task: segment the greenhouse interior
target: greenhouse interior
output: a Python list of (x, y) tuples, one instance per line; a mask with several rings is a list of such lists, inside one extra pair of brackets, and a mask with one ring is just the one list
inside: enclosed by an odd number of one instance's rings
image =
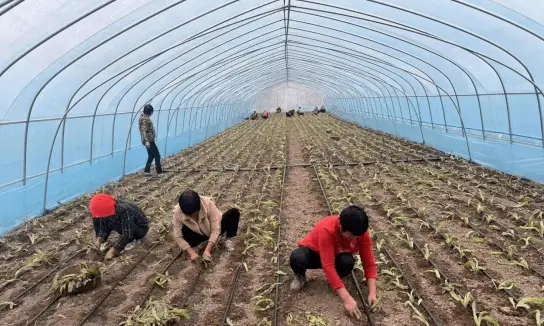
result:
[(138, 326), (181, 325), (311, 325), (434, 325), (544, 325), (544, 114), (544, 2), (540, 0), (241, 0), (219, 1), (171, 0), (0, 0), (0, 146), (4, 161), (0, 181), (0, 325), (115, 325)]

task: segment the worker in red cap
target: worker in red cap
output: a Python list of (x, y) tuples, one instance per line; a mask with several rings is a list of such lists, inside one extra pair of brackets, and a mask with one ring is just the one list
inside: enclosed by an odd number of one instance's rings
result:
[(115, 245), (110, 248), (106, 255), (105, 259), (111, 259), (119, 254), (122, 250), (128, 250), (140, 243), (147, 233), (149, 229), (149, 222), (144, 213), (137, 205), (131, 202), (118, 199), (106, 194), (98, 194), (91, 198), (89, 206), (97, 239), (95, 244), (98, 249), (106, 242), (112, 231), (116, 231), (120, 236)]

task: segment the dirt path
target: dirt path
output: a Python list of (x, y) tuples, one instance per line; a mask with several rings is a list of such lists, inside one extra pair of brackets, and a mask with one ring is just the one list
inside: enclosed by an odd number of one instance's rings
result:
[[(292, 279), (292, 274), (289, 264), (289, 256), (291, 251), (297, 247), (297, 242), (310, 232), (317, 221), (328, 215), (328, 209), (320, 193), (319, 185), (315, 178), (312, 167), (298, 167), (287, 170), (285, 193), (282, 218), (282, 240), (285, 244), (280, 256), (282, 268), (288, 275), (280, 289), (278, 325), (307, 325), (306, 313), (311, 313), (329, 321), (329, 325), (355, 325), (359, 324), (346, 316), (339, 298), (334, 294), (321, 270), (308, 270), (307, 277), (309, 282), (302, 292), (294, 294), (289, 291), (289, 286)], [(302, 143), (299, 133), (293, 128), (288, 135), (288, 164), (294, 164), (309, 161), (303, 157)]]

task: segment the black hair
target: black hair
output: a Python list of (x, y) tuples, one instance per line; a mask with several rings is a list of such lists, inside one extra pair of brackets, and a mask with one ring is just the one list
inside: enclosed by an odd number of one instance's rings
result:
[(188, 189), (181, 193), (178, 201), (181, 211), (186, 215), (191, 215), (199, 211), (201, 207), (200, 206), (200, 197), (198, 193), (191, 189)]
[(340, 215), (340, 223), (342, 232), (349, 232), (356, 236), (360, 236), (364, 234), (367, 230), (369, 226), (369, 219), (367, 215), (363, 209), (355, 205), (351, 205), (343, 209)]
[(147, 115), (151, 115), (153, 113), (154, 109), (152, 105), (151, 104), (147, 104), (144, 106), (143, 113)]

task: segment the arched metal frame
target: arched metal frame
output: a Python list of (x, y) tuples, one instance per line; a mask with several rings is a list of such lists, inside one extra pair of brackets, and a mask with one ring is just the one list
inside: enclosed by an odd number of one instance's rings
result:
[[(452, 103), (459, 118), (460, 127), (470, 157), (470, 148), (457, 89), (449, 72), (440, 69), (441, 64), (451, 65), (470, 82), (476, 96), (480, 118), (482, 138), (487, 139), (478, 86), (482, 84), (458, 62), (428, 45), (395, 35), (393, 30), (400, 30), (419, 38), (426, 38), (462, 50), (476, 58), (494, 72), (502, 88), (508, 120), (509, 142), (513, 141), (509, 95), (502, 77), (495, 66), (500, 66), (522, 78), (534, 88), (540, 120), (540, 141), (544, 148), (544, 129), (540, 96), (544, 94), (527, 65), (510, 51), (492, 40), (450, 23), (441, 21), (422, 12), (375, 0), (365, 1), (431, 21), (487, 44), (511, 58), (522, 67), (522, 72), (487, 53), (480, 52), (430, 32), (377, 15), (312, 0), (265, 1), (261, 4), (232, 16), (191, 35), (184, 40), (122, 69), (84, 94), (79, 93), (109, 67), (118, 66), (123, 59), (173, 31), (213, 13), (221, 11), (242, 0), (231, 0), (173, 26), (104, 64), (80, 84), (67, 101), (63, 116), (59, 118), (32, 119), (32, 112), (42, 91), (63, 72), (97, 49), (145, 22), (185, 2), (175, 2), (136, 21), (106, 38), (66, 64), (43, 83), (33, 97), (25, 121), (0, 121), (0, 125), (25, 124), (23, 162), (23, 179), (8, 183), (26, 182), (35, 176), (27, 176), (29, 124), (38, 121), (59, 121), (50, 147), (47, 170), (36, 176), (45, 175), (44, 210), (47, 204), (47, 188), (55, 146), (60, 132), (60, 172), (67, 166), (64, 162), (66, 120), (92, 117), (89, 159), (69, 166), (96, 161), (93, 153), (96, 117), (113, 115), (111, 156), (118, 152), (124, 152), (123, 175), (125, 171), (127, 153), (133, 146), (131, 136), (135, 121), (144, 104), (158, 100), (157, 115), (159, 130), (161, 113), (167, 114), (163, 150), (168, 149), (168, 138), (206, 126), (206, 138), (209, 125), (243, 118), (258, 95), (265, 89), (288, 83), (294, 83), (319, 91), (327, 103), (340, 103), (350, 112), (364, 113), (392, 120), (394, 129), (397, 121), (417, 123), (424, 142), (422, 110), (427, 108), (432, 129), (440, 125), (433, 117), (430, 96), (439, 96), (444, 130), (449, 132), (443, 99)], [(0, 69), (0, 77), (42, 45), (98, 12), (105, 10), (116, 0), (109, 0), (82, 14), (34, 44)], [(544, 37), (528, 28), (479, 6), (457, 0), (451, 0), (456, 4), (475, 10), (544, 41)], [(70, 116), (70, 112), (90, 94), (100, 94), (92, 115)], [(116, 117), (129, 113), (131, 123), (127, 134), (115, 135)], [(434, 61), (425, 60), (395, 45), (399, 42), (432, 55)], [(0, 16), (7, 14), (24, 0), (9, 0), (0, 5)], [(133, 92), (139, 92), (129, 112), (120, 112), (121, 103)], [(113, 94), (114, 113), (98, 113), (107, 96)], [(271, 18), (282, 15), (275, 20), (241, 34), (240, 29), (266, 18)], [(359, 32), (353, 33), (326, 25), (330, 23), (354, 28)], [(116, 136), (125, 140), (125, 149), (115, 151)], [(213, 60), (198, 63), (199, 56), (212, 53)], [(201, 43), (190, 49), (182, 49), (183, 45), (196, 41)], [(444, 84), (432, 77), (435, 72), (448, 81)], [(235, 43), (250, 34), (255, 36), (244, 42)], [(321, 23), (308, 22), (306, 18), (320, 19)], [(384, 37), (379, 40), (371, 37), (372, 32)], [(113, 93), (120, 85), (126, 85), (121, 92)], [(370, 22), (381, 27), (365, 26), (363, 22)], [(222, 41), (219, 45), (213, 45), (215, 40)], [(425, 108), (419, 98), (425, 98)], [(196, 126), (198, 116), (201, 125)], [(173, 53), (179, 47), (181, 52)], [(406, 99), (406, 106), (400, 103)]]

